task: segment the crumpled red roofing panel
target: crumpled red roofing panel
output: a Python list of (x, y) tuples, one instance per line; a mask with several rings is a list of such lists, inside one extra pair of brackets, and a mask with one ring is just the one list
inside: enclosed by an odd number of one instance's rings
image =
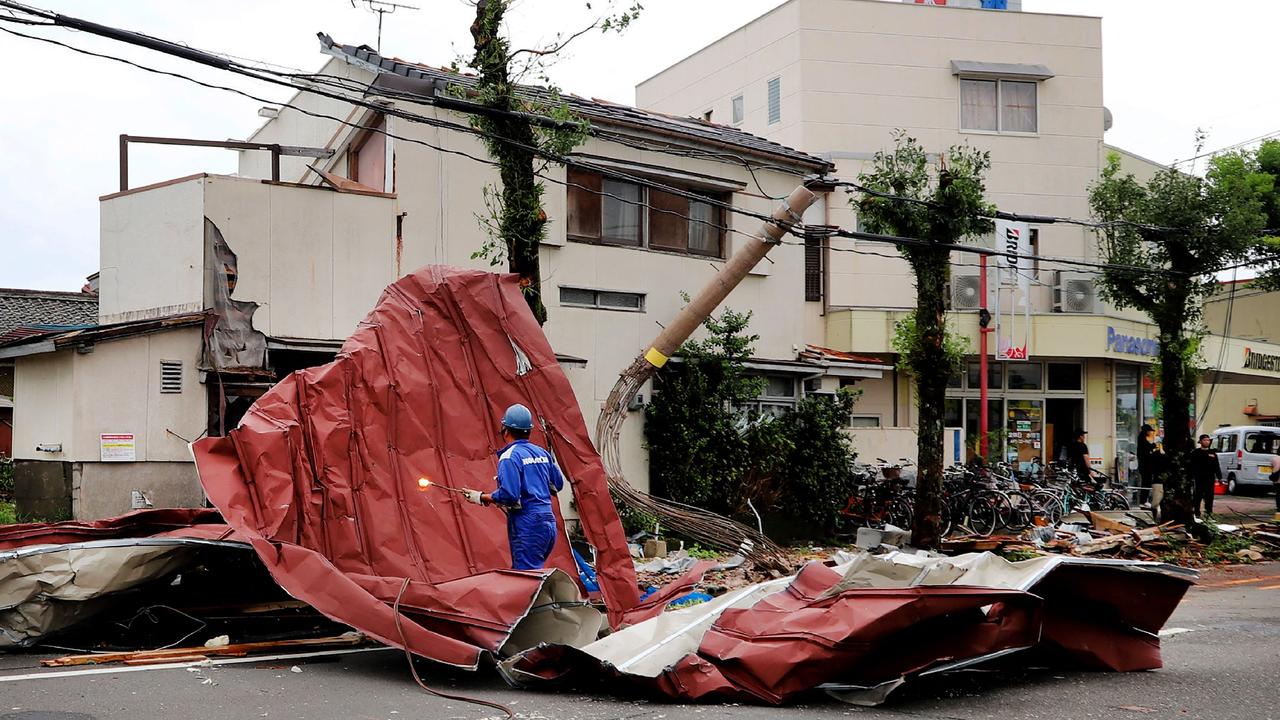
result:
[(1007, 650), (1033, 647), (1039, 639), (1041, 599), (1020, 590), (978, 587), (926, 586), (886, 589), (854, 588), (827, 595), (842, 575), (819, 563), (810, 563), (784, 588), (744, 608), (725, 610), (708, 629), (696, 651), (685, 655), (655, 677), (627, 673), (576, 648), (548, 645), (524, 652), (512, 661), (508, 670), (516, 680), (610, 677), (651, 694), (656, 693), (681, 701), (724, 700), (781, 704), (826, 682), (853, 682), (871, 687), (952, 660), (978, 658)]
[(391, 644), (402, 645), (390, 607), (405, 577), (411, 581), (402, 604), (416, 622), (404, 622), (407, 644), (417, 654), (460, 666), (474, 667), (482, 651), (495, 651), (526, 612), (552, 567), (578, 577), (566, 539), (562, 535), (544, 572), (512, 572), (503, 513), (467, 504), (461, 496), (438, 488), (418, 489), (420, 476), (449, 487), (494, 488), (499, 421), (506, 406), (520, 401), (536, 416), (532, 440), (551, 449), (570, 484), (585, 536), (597, 548), (599, 582), (614, 624), (639, 601), (634, 572), (623, 531), (606, 486), (604, 468), (591, 442), (570, 385), (522, 297), (515, 276), (430, 265), (390, 285), (332, 363), (296, 372), (263, 395), (228, 437), (203, 439), (194, 446), (201, 483), (230, 525), (252, 544), (275, 578), (287, 591), (329, 616)]
[(0, 551), (36, 545), (56, 545), (87, 541), (122, 538), (171, 537), (212, 540), (243, 541), (224, 521), (216, 510), (201, 508), (161, 508), (135, 511), (119, 517), (90, 521), (66, 521), (50, 523), (30, 523), (0, 526)]
[[(843, 575), (831, 568), (811, 562), (783, 588), (738, 608), (723, 609), (713, 620), (690, 615), (678, 634), (697, 641), (696, 649), (672, 660), (658, 673), (626, 669), (676, 637), (665, 629), (651, 640), (636, 628), (629, 644), (618, 643), (621, 634), (582, 649), (548, 644), (521, 653), (501, 665), (512, 681), (529, 685), (544, 681), (593, 681), (600, 676), (677, 701), (728, 700), (782, 704), (826, 683), (838, 689), (891, 689), (903, 680), (1020, 650), (1034, 650), (1042, 663), (1118, 671), (1160, 668), (1159, 631), (1192, 583), (1195, 574), (1157, 563), (1058, 557), (1044, 564), (1019, 587), (912, 584), (884, 589), (839, 584)], [(711, 623), (699, 638), (699, 625)]]

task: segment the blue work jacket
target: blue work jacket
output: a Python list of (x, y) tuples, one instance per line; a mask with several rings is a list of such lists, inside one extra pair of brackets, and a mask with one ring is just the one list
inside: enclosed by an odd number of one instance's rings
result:
[(498, 452), (498, 488), (491, 496), (494, 503), (506, 506), (519, 514), (551, 514), (552, 495), (563, 488), (563, 476), (547, 451), (525, 439), (512, 441)]

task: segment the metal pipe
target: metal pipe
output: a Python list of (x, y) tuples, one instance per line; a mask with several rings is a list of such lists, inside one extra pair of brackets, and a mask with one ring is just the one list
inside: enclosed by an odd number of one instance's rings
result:
[[(984, 326), (980, 326), (980, 345), (979, 349), (980, 379), (979, 445), (979, 454), (985, 463), (988, 458), (988, 398), (989, 394), (988, 371), (988, 338), (991, 328)], [(987, 255), (980, 255), (980, 299), (982, 312), (987, 312), (987, 295), (988, 291), (987, 268)]]
[(280, 178), (280, 156), (295, 156), (319, 158), (332, 157), (336, 151), (330, 148), (320, 148), (228, 140), (209, 140), (148, 136), (133, 136), (121, 133), (119, 140), (120, 191), (129, 190), (128, 163), (129, 143), (205, 147), (244, 150), (263, 150), (271, 152), (272, 180), (278, 182)]

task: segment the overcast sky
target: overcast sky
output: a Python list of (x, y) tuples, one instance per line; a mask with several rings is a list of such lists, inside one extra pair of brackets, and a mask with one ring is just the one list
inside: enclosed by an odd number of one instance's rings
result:
[[(262, 103), (0, 32), (0, 55), (7, 63), (0, 81), (0, 105), (6, 116), (0, 128), (0, 286), (76, 290), (98, 266), (98, 196), (117, 189), (117, 136), (122, 133), (217, 139), (246, 137), (263, 121), (255, 113)], [(1280, 9), (1272, 0), (1201, 3), (1148, 0), (1024, 0), (1024, 10), (1103, 16), (1106, 103), (1116, 118), (1106, 141), (1162, 163), (1189, 157), (1196, 127), (1209, 131), (1208, 148), (1221, 147), (1280, 130), (1280, 93), (1275, 91), (1274, 36)], [(324, 30), (343, 43), (375, 44), (376, 16), (346, 0), (225, 0), (201, 3), (166, 0), (25, 0), (45, 8), (237, 56), (314, 71), (324, 63), (314, 33)], [(622, 37), (585, 36), (550, 73), (563, 90), (632, 104), (635, 84), (781, 3), (777, 0), (645, 0), (642, 19)], [(446, 65), (468, 47), (471, 9), (463, 0), (402, 0), (423, 8), (385, 17), (383, 52), (430, 64)], [(131, 150), (131, 183), (138, 185), (199, 172), (234, 173), (236, 157), (233, 151), (137, 146)], [(79, 33), (0, 25), (243, 89), (278, 102), (290, 94), (274, 88), (239, 82), (215, 71)], [(520, 46), (553, 39), (556, 29), (581, 27), (591, 18), (582, 1), (522, 0), (511, 17), (512, 36)]]

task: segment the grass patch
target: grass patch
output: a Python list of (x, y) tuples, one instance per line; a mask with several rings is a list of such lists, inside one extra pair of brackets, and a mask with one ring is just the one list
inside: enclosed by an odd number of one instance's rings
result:
[(0, 525), (13, 524), (17, 522), (16, 513), (16, 507), (14, 502), (0, 500)]
[(722, 553), (716, 551), (703, 548), (697, 544), (686, 545), (685, 550), (690, 557), (697, 559), (708, 559), (713, 560), (721, 557)]

